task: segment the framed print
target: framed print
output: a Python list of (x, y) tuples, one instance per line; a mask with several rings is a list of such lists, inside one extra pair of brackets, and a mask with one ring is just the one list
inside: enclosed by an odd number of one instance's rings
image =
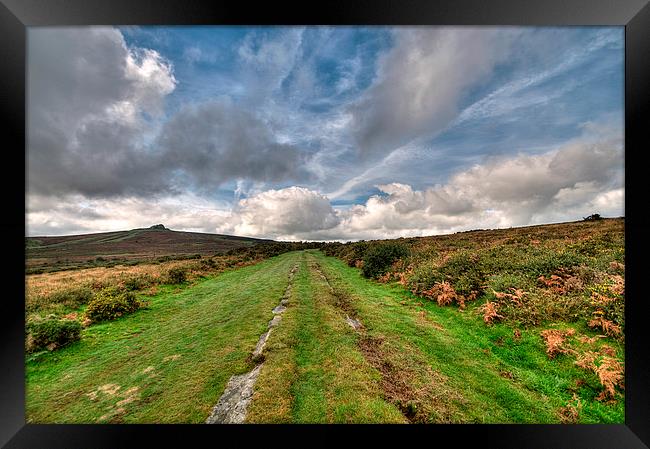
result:
[(549, 2), (335, 2), (317, 7), (198, 2), (4, 1), (1, 6), (3, 119), (11, 168), (3, 178), (7, 210), (2, 225), (8, 236), (5, 277), (11, 292), (3, 303), (0, 442), (7, 447), (136, 447), (148, 444), (199, 445), (201, 440), (292, 438), (321, 434), (326, 440), (403, 438), (505, 447), (648, 447), (650, 418), (642, 288), (648, 230), (641, 142), (647, 118), (650, 5), (643, 1)]

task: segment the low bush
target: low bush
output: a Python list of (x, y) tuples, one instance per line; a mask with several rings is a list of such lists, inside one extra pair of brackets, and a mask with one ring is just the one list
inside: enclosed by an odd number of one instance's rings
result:
[(550, 275), (562, 269), (569, 269), (575, 266), (579, 266), (583, 263), (583, 259), (578, 255), (571, 252), (556, 252), (547, 250), (538, 254), (533, 254), (531, 258), (526, 261), (521, 267), (522, 270), (529, 273), (534, 276)]
[(61, 319), (55, 316), (51, 315), (43, 319), (38, 318), (28, 321), (26, 326), (27, 336), (27, 341), (26, 348), (28, 352), (32, 352), (44, 349), (53, 350), (80, 339), (81, 329), (81, 325), (78, 321), (74, 320)]
[(364, 276), (371, 278), (377, 278), (385, 273), (395, 261), (408, 257), (408, 249), (404, 244), (392, 243), (384, 243), (371, 246), (364, 254), (362, 272)]
[(169, 270), (167, 274), (167, 282), (171, 284), (179, 284), (185, 282), (187, 279), (187, 269), (180, 267), (174, 267)]
[(133, 312), (140, 308), (142, 304), (138, 300), (133, 292), (113, 287), (107, 287), (98, 292), (88, 305), (86, 312), (86, 316), (93, 321), (98, 321), (111, 320)]
[(513, 294), (500, 296), (495, 300), (499, 303), (501, 312), (507, 320), (525, 327), (540, 325), (545, 322), (575, 322), (581, 319), (588, 319), (592, 313), (589, 301), (585, 296), (580, 294), (560, 295), (539, 290), (519, 294), (517, 302), (512, 299)]
[(130, 291), (134, 291), (144, 289), (156, 284), (156, 280), (151, 275), (147, 274), (139, 274), (130, 276), (123, 280), (123, 284), (126, 289)]
[(415, 266), (412, 273), (408, 278), (407, 285), (410, 291), (415, 294), (418, 295), (434, 286), (435, 284), (440, 283), (446, 280), (445, 276), (438, 271), (431, 261), (427, 263), (423, 263)]
[(343, 260), (351, 267), (356, 267), (358, 261), (363, 261), (366, 253), (369, 248), (369, 243), (364, 241), (360, 241), (347, 245), (346, 249), (341, 253)]
[(208, 258), (206, 259), (202, 259), (201, 262), (201, 267), (205, 269), (212, 269), (216, 268), (217, 265), (213, 258)]
[(93, 291), (86, 287), (69, 287), (54, 292), (46, 296), (35, 297), (26, 302), (26, 307), (27, 311), (34, 311), (43, 308), (48, 308), (52, 312), (53, 306), (60, 306), (75, 309), (89, 302), (93, 295)]
[(484, 290), (487, 277), (486, 270), (478, 253), (467, 250), (460, 250), (450, 257), (448, 261), (440, 267), (439, 272), (443, 274), (452, 284), (457, 292), (464, 295), (468, 295), (474, 292), (480, 292)]

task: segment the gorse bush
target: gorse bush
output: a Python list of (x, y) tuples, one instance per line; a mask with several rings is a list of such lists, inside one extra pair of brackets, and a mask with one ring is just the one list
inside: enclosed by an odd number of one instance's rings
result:
[(363, 263), (362, 272), (364, 276), (371, 278), (376, 278), (386, 273), (392, 264), (396, 261), (408, 257), (408, 248), (404, 245), (400, 243), (390, 243), (383, 243), (370, 246), (365, 252), (363, 259)]
[(459, 293), (465, 295), (469, 294), (474, 291), (483, 291), (487, 276), (487, 271), (482, 259), (478, 253), (467, 250), (459, 250), (440, 267), (439, 272), (453, 285), (455, 290)]
[(86, 316), (93, 321), (98, 321), (111, 320), (133, 312), (140, 308), (142, 304), (138, 300), (133, 292), (113, 287), (107, 287), (98, 292), (88, 305), (86, 312)]
[(357, 261), (363, 261), (369, 248), (369, 243), (364, 241), (359, 241), (349, 246), (347, 250), (343, 254), (343, 258), (349, 266), (353, 267), (357, 265)]
[(423, 263), (416, 265), (408, 279), (407, 284), (408, 288), (415, 294), (420, 294), (424, 291), (428, 290), (436, 284), (441, 283), (446, 280), (445, 276), (434, 266), (432, 262), (423, 262)]
[(53, 303), (59, 303), (71, 308), (77, 308), (89, 302), (93, 296), (93, 292), (87, 287), (72, 287), (52, 293), (48, 298), (48, 302)]
[(27, 336), (27, 341), (26, 348), (28, 352), (45, 349), (52, 350), (66, 345), (72, 342), (80, 339), (81, 329), (81, 324), (75, 320), (60, 319), (55, 316), (49, 316), (44, 319), (37, 318), (29, 321), (26, 326)]
[(185, 282), (187, 279), (187, 269), (180, 267), (175, 267), (168, 270), (167, 277), (168, 283), (173, 284), (179, 284)]

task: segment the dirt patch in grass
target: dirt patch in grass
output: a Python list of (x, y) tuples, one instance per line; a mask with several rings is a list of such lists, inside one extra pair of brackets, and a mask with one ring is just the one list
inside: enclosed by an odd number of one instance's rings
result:
[[(311, 263), (310, 267), (325, 281), (329, 288), (333, 305), (344, 313), (345, 319), (359, 336), (358, 346), (365, 359), (381, 374), (380, 386), (385, 400), (395, 405), (410, 423), (457, 422), (454, 418), (456, 408), (455, 403), (462, 402), (464, 398), (457, 392), (446, 388), (444, 375), (434, 371), (412, 348), (398, 347), (392, 340), (368, 335), (362, 321), (353, 305), (352, 298), (348, 292), (332, 284), (318, 263)], [(440, 330), (445, 330), (440, 324), (427, 319), (426, 312), (417, 315), (416, 320)]]
[(357, 313), (352, 304), (351, 298), (348, 293), (338, 288), (333, 287), (330, 281), (323, 271), (319, 264), (311, 261), (310, 268), (313, 270), (325, 281), (331, 294), (333, 305), (341, 310), (346, 314), (348, 318), (358, 323)]
[(448, 389), (445, 385), (445, 377), (436, 372), (427, 364), (419, 360), (403, 348), (397, 348), (389, 341), (381, 337), (373, 337), (366, 335), (362, 335), (359, 340), (359, 347), (366, 360), (382, 374), (380, 384), (386, 400), (395, 405), (410, 423), (446, 423), (454, 421), (456, 408), (455, 403), (463, 402), (462, 396), (456, 391)]

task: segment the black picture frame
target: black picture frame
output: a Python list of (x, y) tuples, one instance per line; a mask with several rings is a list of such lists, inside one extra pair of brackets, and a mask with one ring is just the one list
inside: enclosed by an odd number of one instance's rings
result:
[[(250, 443), (251, 436), (285, 444), (295, 442), (341, 444), (356, 439), (386, 441), (388, 437), (398, 437), (397, 444), (455, 444), (472, 442), (483, 447), (518, 448), (647, 448), (650, 444), (650, 365), (648, 361), (648, 337), (645, 331), (643, 282), (650, 221), (645, 195), (648, 191), (643, 156), (646, 146), (642, 142), (648, 123), (650, 32), (650, 4), (645, 0), (491, 0), (402, 0), (335, 0), (320, 4), (264, 2), (258, 5), (236, 1), (154, 0), (0, 0), (0, 117), (6, 146), (2, 159), (10, 158), (0, 179), (5, 207), (0, 223), (6, 254), (3, 258), (4, 295), (0, 312), (0, 445), (9, 448), (39, 447), (60, 448), (146, 447), (155, 445), (193, 447), (203, 439), (211, 445), (225, 444), (224, 436), (237, 438), (240, 443)], [(626, 321), (625, 425), (450, 425), (428, 426), (255, 426), (135, 425), (38, 425), (25, 423), (24, 311), (24, 266), (16, 261), (24, 255), (25, 219), (25, 196), (18, 186), (25, 173), (25, 89), (26, 27), (70, 25), (162, 25), (167, 24), (279, 24), (283, 25), (350, 24), (404, 25), (412, 24), (463, 25), (616, 25), (625, 27), (625, 169)], [(318, 432), (318, 441), (305, 441), (303, 433)]]

